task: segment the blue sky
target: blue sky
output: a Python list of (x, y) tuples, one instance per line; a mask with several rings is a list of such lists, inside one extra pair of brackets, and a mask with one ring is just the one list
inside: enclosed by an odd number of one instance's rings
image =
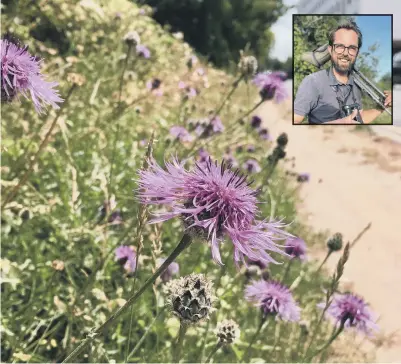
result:
[(363, 36), (363, 43), (361, 51), (368, 51), (369, 46), (370, 46), (377, 42), (379, 47), (374, 54), (378, 59), (379, 61), (377, 72), (379, 77), (383, 76), (386, 73), (391, 72), (392, 63), (391, 54), (392, 50), (391, 27), (391, 18), (387, 16), (356, 16), (355, 20), (361, 31)]

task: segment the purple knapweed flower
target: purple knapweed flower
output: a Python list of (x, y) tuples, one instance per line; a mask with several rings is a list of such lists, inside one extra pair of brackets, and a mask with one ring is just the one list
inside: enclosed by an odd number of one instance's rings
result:
[(178, 86), (179, 89), (185, 89), (187, 86), (185, 82), (183, 81), (179, 81)]
[[(358, 330), (369, 335), (374, 331), (379, 329), (375, 321), (375, 317), (364, 300), (356, 295), (351, 293), (347, 293), (343, 294), (335, 294), (334, 299), (327, 310), (325, 315), (334, 318), (336, 326), (339, 326), (342, 322), (346, 328), (354, 327)], [(325, 303), (321, 303), (317, 306), (323, 309), (325, 307)]]
[(64, 102), (59, 95), (58, 91), (54, 89), (58, 84), (57, 82), (51, 82), (45, 81), (44, 77), (40, 72), (40, 66), (41, 60), (29, 53), (26, 47), (20, 47), (13, 43), (4, 39), (0, 39), (1, 55), (1, 101), (11, 102), (15, 96), (20, 94), (27, 98), (31, 97), (35, 108), (39, 114), (43, 112), (47, 105), (51, 105), (54, 109), (59, 109), (58, 103)]
[(151, 90), (155, 90), (159, 88), (160, 86), (162, 81), (160, 79), (156, 78), (152, 80), (149, 80), (146, 84), (147, 89)]
[(256, 149), (254, 145), (248, 145), (246, 150), (247, 150), (248, 153), (254, 153)]
[[(164, 283), (172, 279), (173, 276), (178, 275), (179, 271), (179, 267), (178, 263), (174, 262), (173, 261), (161, 275), (160, 277)], [(167, 259), (163, 258), (159, 258), (158, 261), (158, 265), (161, 266), (164, 262)]]
[(310, 174), (308, 173), (302, 173), (297, 176), (297, 181), (301, 183), (306, 182), (308, 182), (310, 179)]
[(180, 126), (172, 126), (170, 130), (170, 135), (179, 140), (182, 142), (189, 142), (193, 141), (193, 136), (189, 134), (189, 133), (184, 127)]
[(253, 80), (253, 83), (260, 88), (260, 95), (263, 100), (270, 100), (274, 98), (277, 103), (284, 101), (288, 96), (288, 94), (284, 83), (281, 77), (277, 73), (273, 72), (271, 73), (265, 72), (257, 74)]
[(286, 242), (285, 247), (285, 251), (293, 258), (297, 258), (303, 261), (306, 260), (306, 252), (307, 248), (306, 244), (303, 239), (299, 238), (288, 238)]
[(186, 90), (186, 94), (188, 97), (189, 98), (193, 98), (197, 96), (198, 95), (198, 91), (194, 88), (192, 87), (188, 87)]
[(203, 163), (207, 162), (210, 157), (210, 155), (204, 148), (200, 148), (198, 152), (198, 159), (199, 163)]
[(210, 123), (212, 127), (213, 132), (215, 133), (219, 133), (223, 131), (224, 131), (224, 126), (220, 118), (221, 117), (216, 116), (211, 119)]
[(120, 264), (124, 265), (124, 269), (129, 273), (134, 272), (136, 269), (136, 254), (134, 250), (131, 246), (127, 246), (123, 245), (115, 249), (115, 260), (119, 262)]
[(222, 265), (219, 246), (225, 236), (229, 237), (234, 247), (234, 260), (237, 264), (246, 257), (267, 262), (276, 262), (268, 252), (275, 252), (288, 256), (274, 240), (285, 239), (292, 235), (283, 230), (284, 224), (280, 221), (257, 220), (259, 212), (257, 199), (254, 190), (250, 188), (245, 176), (240, 174), (239, 170), (233, 171), (227, 167), (223, 161), (220, 165), (209, 160), (203, 164), (195, 163), (195, 167), (191, 170), (186, 170), (183, 163), (174, 158), (172, 162), (166, 162), (166, 170), (162, 169), (153, 158), (149, 162), (149, 170), (139, 170), (138, 193), (141, 202), (145, 204), (166, 205), (170, 208), (168, 212), (158, 214), (151, 222), (155, 223), (165, 221), (178, 216), (182, 218), (187, 231), (191, 234), (195, 234), (210, 241), (213, 259)]
[(223, 160), (229, 165), (233, 168), (235, 168), (239, 166), (238, 162), (234, 156), (232, 154), (228, 153), (223, 156)]
[(271, 315), (284, 321), (300, 321), (300, 309), (294, 299), (291, 292), (287, 287), (280, 283), (275, 281), (267, 281), (263, 280), (254, 281), (246, 287), (245, 293), (245, 297), (248, 301), (253, 302), (256, 306), (260, 307), (265, 316)]
[(250, 123), (253, 128), (257, 129), (261, 126), (262, 120), (259, 116), (254, 115), (251, 119), (251, 122)]
[(260, 129), (259, 130), (259, 134), (260, 138), (264, 140), (268, 140), (271, 141), (272, 139), (269, 133), (268, 129), (264, 128)]
[(252, 159), (248, 159), (243, 165), (243, 169), (244, 169), (249, 173), (257, 173), (261, 171), (261, 168), (259, 164), (256, 160)]
[(203, 67), (202, 69), (201, 66), (199, 69), (198, 67), (196, 71), (199, 76), (203, 76), (205, 75), (205, 71)]
[(145, 45), (139, 44), (136, 46), (136, 50), (137, 54), (138, 55), (147, 59), (151, 58), (150, 57), (150, 51)]

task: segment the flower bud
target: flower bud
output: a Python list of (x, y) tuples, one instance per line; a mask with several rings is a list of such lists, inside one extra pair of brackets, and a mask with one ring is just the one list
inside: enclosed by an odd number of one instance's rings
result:
[(225, 344), (232, 344), (238, 337), (239, 339), (240, 332), (239, 327), (235, 321), (231, 320), (223, 320), (223, 321), (219, 323), (217, 327), (216, 334), (220, 343)]
[(342, 249), (343, 243), (342, 234), (340, 233), (335, 233), (327, 242), (327, 246), (329, 250), (334, 251), (338, 251)]

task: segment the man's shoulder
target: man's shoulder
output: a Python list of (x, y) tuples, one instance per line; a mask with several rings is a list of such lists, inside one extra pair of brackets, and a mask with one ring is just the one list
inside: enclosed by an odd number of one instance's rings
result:
[(321, 80), (325, 77), (327, 77), (327, 71), (324, 69), (310, 74), (305, 77), (304, 80), (307, 82), (315, 82)]

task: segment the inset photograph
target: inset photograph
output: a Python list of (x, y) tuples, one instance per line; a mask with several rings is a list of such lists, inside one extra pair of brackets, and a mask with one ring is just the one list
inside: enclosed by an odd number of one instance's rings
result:
[(352, 124), (393, 125), (392, 98), (392, 14), (364, 15), (317, 15), (293, 14), (293, 72), (294, 76), (293, 89), (293, 125), (347, 125)]

